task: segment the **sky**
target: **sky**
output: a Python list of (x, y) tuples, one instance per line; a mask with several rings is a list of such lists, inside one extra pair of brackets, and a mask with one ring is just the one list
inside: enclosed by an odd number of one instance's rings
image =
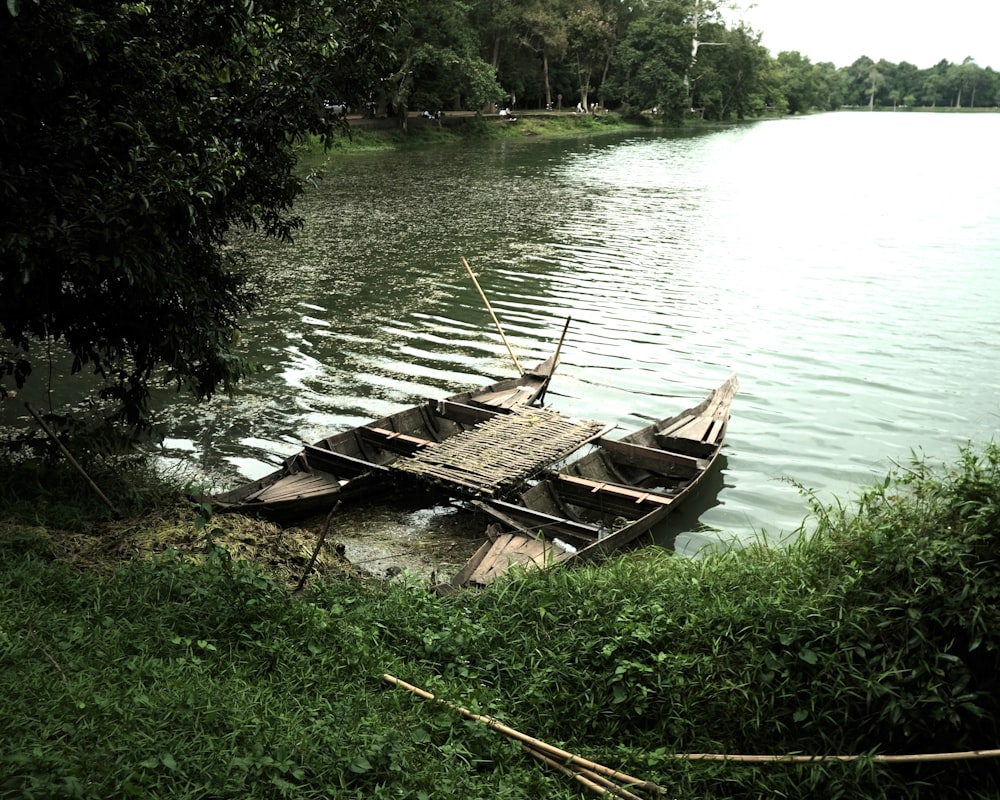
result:
[(978, 65), (1000, 71), (1000, 0), (947, 0), (933, 3), (928, 0), (753, 0), (740, 0), (743, 9), (728, 14), (744, 20), (756, 31), (762, 33), (762, 44), (774, 55), (784, 50), (797, 51), (814, 63), (831, 62), (838, 68), (848, 66), (864, 55), (876, 61), (883, 59), (893, 63), (907, 61), (922, 69), (931, 67), (943, 59), (959, 64), (971, 55)]

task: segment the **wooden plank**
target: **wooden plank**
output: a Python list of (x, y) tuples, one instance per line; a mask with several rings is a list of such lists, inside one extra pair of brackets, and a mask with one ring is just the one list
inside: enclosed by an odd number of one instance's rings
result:
[(549, 539), (561, 537), (575, 541), (591, 542), (597, 540), (597, 531), (595, 527), (512, 503), (494, 500), (488, 502), (474, 501), (473, 504), (514, 531), (530, 535), (542, 534)]
[(679, 427), (672, 427), (670, 435), (677, 437), (682, 437), (702, 442), (715, 421), (712, 418), (700, 417), (692, 420)]
[(368, 471), (387, 471), (386, 467), (376, 463), (313, 445), (306, 444), (303, 449), (310, 467), (323, 470), (325, 466), (335, 468), (337, 474), (343, 472), (350, 476), (356, 476)]
[(469, 583), (472, 575), (481, 564), (490, 551), (495, 541), (491, 539), (485, 542), (478, 548), (476, 552), (466, 563), (459, 572), (454, 575), (449, 584), (454, 587), (460, 587)]
[(426, 448), (433, 447), (436, 443), (430, 440), (411, 435), (388, 430), (383, 428), (370, 426), (363, 426), (358, 429), (361, 436), (368, 441), (372, 442), (385, 449), (405, 455), (410, 455)]
[(487, 585), (499, 577), (507, 573), (512, 567), (530, 568), (542, 568), (569, 558), (572, 553), (551, 542), (546, 542), (538, 538), (510, 533), (499, 536), (483, 559), (469, 577), (468, 582), (479, 585)]
[(649, 491), (611, 483), (594, 481), (576, 476), (561, 474), (557, 474), (552, 478), (560, 485), (560, 491), (563, 487), (571, 486), (577, 489), (584, 489), (591, 494), (627, 500), (638, 505), (647, 504), (662, 505), (666, 506), (673, 502), (671, 498)]
[(270, 486), (256, 493), (251, 499), (261, 502), (271, 503), (281, 501), (291, 500), (338, 491), (341, 484), (339, 480), (331, 476), (323, 474), (312, 474), (304, 472), (286, 476)]
[(445, 399), (437, 402), (437, 413), (441, 416), (465, 424), (471, 425), (483, 422), (493, 417), (498, 413), (503, 413), (496, 407), (483, 407), (467, 403), (460, 403)]
[(678, 429), (683, 427), (688, 424), (696, 418), (696, 416), (692, 414), (688, 414), (676, 420), (670, 425), (664, 428), (659, 432), (665, 435), (669, 435)]
[(678, 475), (689, 478), (704, 468), (705, 463), (692, 456), (615, 440), (602, 439), (598, 443), (601, 448), (609, 454), (613, 461), (626, 465), (665, 475)]
[(653, 493), (638, 491), (633, 488), (600, 483), (566, 475), (556, 475), (550, 481), (565, 502), (608, 515), (633, 520), (637, 519), (655, 510), (668, 507), (672, 502), (672, 498)]
[(689, 456), (694, 458), (706, 460), (713, 458), (719, 450), (718, 444), (711, 444), (682, 437), (666, 436), (655, 433), (654, 438), (658, 448), (670, 452)]

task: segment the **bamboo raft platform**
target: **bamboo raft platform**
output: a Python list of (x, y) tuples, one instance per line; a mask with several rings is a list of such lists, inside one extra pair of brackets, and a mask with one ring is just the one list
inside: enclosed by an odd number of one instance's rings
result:
[(519, 407), (506, 414), (500, 414), (460, 434), (440, 443), (428, 443), (409, 458), (402, 459), (389, 467), (393, 471), (477, 497), (500, 497), (535, 476), (551, 464), (608, 432), (609, 427), (595, 421), (571, 418), (546, 409), (534, 407)]

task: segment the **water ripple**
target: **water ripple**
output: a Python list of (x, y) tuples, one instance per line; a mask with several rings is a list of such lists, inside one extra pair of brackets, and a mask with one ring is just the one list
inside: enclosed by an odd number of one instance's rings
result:
[[(300, 441), (357, 424), (413, 401), (513, 374), (512, 363), (460, 261), (468, 257), (522, 364), (538, 362), (554, 349), (566, 318), (572, 318), (549, 400), (566, 413), (613, 422), (626, 431), (691, 404), (735, 370), (741, 381), (718, 488), (685, 524), (751, 540), (762, 531), (777, 539), (799, 526), (807, 506), (794, 483), (846, 497), (916, 449), (947, 461), (963, 441), (990, 439), (1000, 417), (996, 352), (1000, 338), (1000, 186), (979, 161), (1000, 139), (1000, 119), (993, 115), (832, 115), (675, 136), (643, 135), (577, 142), (535, 143), (372, 157), (337, 163), (337, 180), (325, 182), (300, 205), (308, 225), (292, 250), (261, 242), (256, 257), (271, 282), (271, 304), (246, 330), (265, 369), (238, 397), (194, 410), (182, 404), (173, 409), (175, 450), (192, 451), (204, 470), (252, 477)], [(678, 540), (690, 552), (719, 536), (694, 531)]]

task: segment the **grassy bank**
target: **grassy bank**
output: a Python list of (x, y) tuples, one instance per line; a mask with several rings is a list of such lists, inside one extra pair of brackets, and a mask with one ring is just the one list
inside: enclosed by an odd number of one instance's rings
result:
[(439, 121), (426, 119), (413, 115), (408, 118), (406, 132), (402, 131), (399, 120), (367, 120), (358, 118), (349, 120), (350, 135), (341, 138), (331, 152), (334, 156), (373, 151), (439, 145), (452, 145), (467, 142), (543, 137), (554, 138), (593, 135), (618, 131), (651, 129), (658, 124), (641, 117), (625, 118), (617, 114), (607, 113), (597, 116), (564, 112), (529, 112), (521, 114), (513, 122), (495, 115), (477, 115), (466, 113), (446, 115)]
[[(134, 490), (126, 522), (113, 522), (69, 482), (52, 490), (23, 464), (3, 497), (7, 520), (0, 535), (0, 732), (0, 797), (427, 798), (580, 798), (580, 786), (526, 757), (514, 743), (444, 707), (384, 684), (385, 672), (583, 756), (661, 785), (677, 797), (996, 797), (1000, 773), (994, 760), (882, 764), (868, 757), (855, 762), (741, 764), (676, 760), (673, 753), (861, 755), (961, 751), (998, 746), (996, 676), (1000, 649), (1000, 449), (991, 445), (980, 452), (966, 451), (946, 473), (918, 463), (865, 492), (851, 508), (816, 507), (817, 533), (780, 552), (758, 546), (690, 561), (647, 549), (597, 567), (523, 575), (484, 591), (439, 598), (413, 583), (347, 579), (334, 570), (294, 597), (282, 579), (225, 549), (239, 518), (200, 520), (167, 489)], [(123, 562), (107, 575), (73, 563), (62, 540), (75, 535), (106, 542), (106, 554)], [(183, 550), (151, 558), (126, 558), (148, 540), (167, 545), (156, 520), (167, 520)], [(256, 538), (277, 532), (257, 527)]]

